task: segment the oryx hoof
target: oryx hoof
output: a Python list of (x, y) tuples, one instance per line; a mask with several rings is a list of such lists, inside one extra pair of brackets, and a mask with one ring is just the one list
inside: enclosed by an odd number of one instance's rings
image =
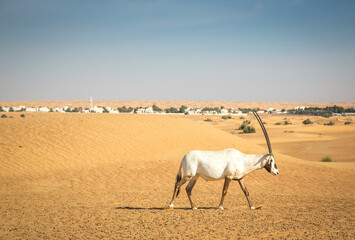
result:
[(174, 209), (174, 204), (169, 204), (169, 205), (166, 209), (170, 210)]
[(224, 210), (224, 207), (222, 206), (217, 207), (221, 210)]
[(198, 210), (198, 208), (197, 207), (193, 207), (192, 210)]
[(253, 207), (250, 207), (250, 210), (255, 210), (257, 208)]

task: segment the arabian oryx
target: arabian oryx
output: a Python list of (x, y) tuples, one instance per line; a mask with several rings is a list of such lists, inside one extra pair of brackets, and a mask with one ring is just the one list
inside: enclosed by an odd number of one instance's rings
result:
[[(263, 131), (268, 147), (269, 153), (263, 154), (246, 154), (234, 149), (229, 149), (218, 151), (202, 151), (194, 150), (185, 155), (181, 162), (181, 164), (177, 176), (172, 199), (169, 206), (171, 210), (174, 206), (174, 199), (178, 196), (182, 185), (189, 181), (186, 190), (192, 209), (197, 210), (196, 206), (192, 203), (191, 194), (192, 190), (198, 178), (200, 177), (207, 181), (211, 181), (225, 179), (221, 199), (219, 205), (219, 209), (223, 210), (223, 202), (229, 186), (232, 180), (238, 181), (245, 195), (251, 210), (257, 209), (252, 204), (250, 199), (248, 190), (244, 184), (243, 179), (246, 175), (256, 170), (264, 168), (269, 172), (276, 176), (279, 173), (277, 168), (275, 162), (271, 147), (270, 141), (267, 132), (259, 115), (253, 110), (254, 115), (258, 121)], [(183, 167), (183, 177), (181, 170)]]

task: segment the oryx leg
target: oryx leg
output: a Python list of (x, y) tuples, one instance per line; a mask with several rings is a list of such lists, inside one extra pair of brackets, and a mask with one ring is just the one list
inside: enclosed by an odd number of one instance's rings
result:
[(170, 208), (173, 208), (174, 206), (174, 201), (178, 194), (180, 190), (180, 187), (184, 184), (191, 179), (191, 176), (186, 176), (184, 177), (179, 181), (175, 183), (175, 185), (172, 199), (169, 205)]
[(254, 206), (253, 208), (251, 201), (249, 197), (249, 193), (244, 183), (244, 181), (245, 180), (242, 179), (238, 180), (238, 181), (247, 199), (250, 209), (253, 210), (256, 208)]
[(223, 192), (222, 190), (222, 195), (219, 205), (219, 209), (224, 210), (223, 205), (223, 203), (225, 196), (227, 193), (230, 183), (232, 179), (231, 179), (227, 177), (226, 176), (224, 183)]
[(197, 210), (197, 209), (193, 203), (191, 197), (191, 193), (194, 186), (196, 182), (199, 177), (198, 175), (194, 175), (196, 176), (192, 177), (186, 188), (186, 190), (191, 206), (191, 207), (193, 210)]

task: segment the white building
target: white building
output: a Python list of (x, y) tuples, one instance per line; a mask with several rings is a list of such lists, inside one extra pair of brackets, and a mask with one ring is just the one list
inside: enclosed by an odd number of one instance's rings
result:
[(101, 107), (94, 106), (93, 108), (90, 108), (90, 112), (93, 113), (103, 113), (103, 110), (105, 110)]
[(229, 114), (229, 110), (224, 108), (225, 109), (221, 109), (221, 113), (222, 115), (226, 115)]
[(26, 107), (24, 106), (21, 106), (17, 107), (13, 107), (13, 110), (18, 112), (19, 111), (25, 111)]
[(109, 113), (117, 114), (120, 112), (116, 109), (113, 108), (109, 110)]
[(26, 108), (26, 111), (29, 112), (36, 112), (39, 110), (37, 108), (29, 107), (31, 108)]
[(154, 112), (152, 107), (149, 107), (145, 109), (145, 113), (149, 114), (153, 114)]
[(304, 110), (309, 107), (301, 106), (297, 106), (293, 109), (298, 110)]
[(64, 112), (64, 109), (56, 107), (56, 108), (53, 109), (54, 112)]
[(138, 114), (153, 114), (154, 112), (152, 107), (148, 107), (146, 108), (138, 108), (136, 112)]
[(40, 107), (39, 110), (41, 112), (50, 112), (50, 109), (47, 107)]

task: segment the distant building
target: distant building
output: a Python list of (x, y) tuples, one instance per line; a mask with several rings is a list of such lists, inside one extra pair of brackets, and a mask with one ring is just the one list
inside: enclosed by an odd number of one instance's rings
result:
[(26, 107), (24, 106), (21, 106), (17, 107), (13, 107), (13, 110), (17, 112), (21, 111), (25, 111)]
[(103, 113), (104, 109), (101, 107), (94, 106), (93, 108), (90, 108), (90, 112), (93, 113)]
[(50, 112), (50, 109), (47, 107), (40, 107), (39, 110), (41, 112)]
[(293, 109), (298, 110), (304, 110), (309, 107), (303, 106), (298, 106)]
[(26, 108), (26, 111), (29, 112), (36, 112), (39, 110), (37, 108), (29, 107), (31, 108)]
[(116, 109), (113, 108), (109, 110), (109, 113), (117, 114), (120, 112)]
[(229, 114), (229, 110), (224, 108), (222, 110), (221, 108), (221, 113), (222, 115), (226, 115)]

